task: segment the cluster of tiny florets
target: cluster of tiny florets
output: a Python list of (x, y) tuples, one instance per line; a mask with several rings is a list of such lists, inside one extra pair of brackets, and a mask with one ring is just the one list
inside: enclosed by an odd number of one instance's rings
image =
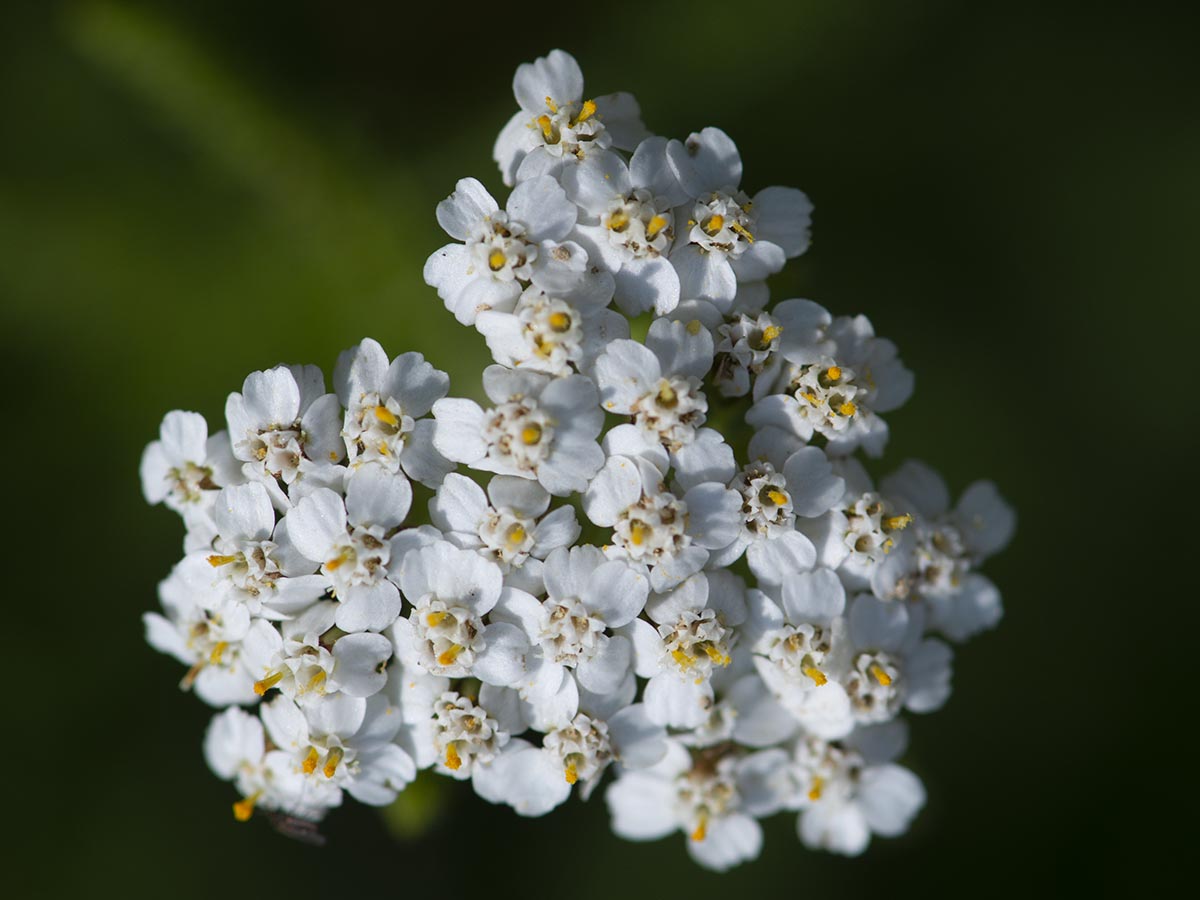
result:
[(463, 179), (436, 212), (452, 241), (428, 258), (424, 278), (460, 322), (481, 332), (496, 362), (482, 373), (483, 401), (448, 396), (449, 378), (415, 352), (392, 358), (371, 338), (338, 357), (331, 391), (317, 366), (281, 366), (251, 374), (226, 403), (224, 430), (212, 434), (199, 413), (171, 411), (141, 460), (145, 497), (179, 512), (186, 526), (185, 555), (159, 587), (162, 612), (145, 615), (147, 641), (183, 665), (182, 686), (219, 709), (203, 744), (210, 768), (236, 786), (239, 821), (258, 811), (314, 824), (348, 795), (366, 804), (388, 805), (424, 768), (470, 784), (481, 797), (531, 816), (548, 813), (577, 791), (585, 800), (602, 782), (615, 833), (639, 841), (681, 832), (695, 861), (720, 870), (759, 855), (762, 817), (791, 811), (805, 846), (857, 855), (874, 835), (900, 835), (924, 803), (922, 782), (894, 761), (906, 748), (904, 714), (937, 710), (950, 695), (951, 646), (998, 622), (1000, 595), (978, 566), (1010, 540), (1015, 518), (990, 482), (976, 482), (954, 503), (939, 475), (913, 460), (875, 483), (855, 454), (880, 457), (889, 433), (883, 416), (908, 400), (914, 379), (864, 316), (834, 316), (812, 300), (770, 301), (765, 279), (808, 248), (811, 206), (803, 192), (780, 186), (747, 191), (735, 143), (711, 126), (680, 141), (648, 135), (632, 95), (587, 96), (576, 60), (557, 50), (517, 70), (513, 87), (520, 108), (498, 137), (493, 154), (511, 191), (503, 208), (476, 179)]

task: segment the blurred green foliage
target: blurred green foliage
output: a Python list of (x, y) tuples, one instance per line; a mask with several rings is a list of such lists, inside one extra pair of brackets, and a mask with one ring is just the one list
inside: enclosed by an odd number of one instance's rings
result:
[[(1200, 220), (1200, 63), (1188, 8), (1155, 3), (758, 1), (434, 8), (213, 0), (201, 3), (6, 3), (0, 15), (0, 362), (5, 377), (9, 636), (6, 764), (15, 896), (267, 896), (290, 891), (455, 896), (520, 890), (582, 898), (726, 893), (997, 893), (1144, 888), (1168, 874), (1167, 851), (1195, 828), (1180, 825), (1183, 752), (1162, 736), (1194, 705), (1173, 699), (1192, 675), (1176, 549), (1187, 537), (1195, 415), (1185, 393), (1197, 323), (1196, 223)], [(680, 839), (626, 845), (609, 836), (601, 796), (527, 823), (456, 790), (435, 794), (422, 781), (384, 827), (375, 811), (347, 807), (328, 821), (329, 847), (317, 852), (230, 817), (231, 791), (205, 771), (199, 745), (209, 711), (176, 690), (177, 666), (142, 644), (139, 617), (180, 549), (178, 522), (140, 502), (137, 457), (168, 408), (199, 409), (213, 422), (246, 373), (281, 361), (332, 364), (338, 351), (370, 333), (393, 353), (415, 348), (452, 374), (457, 393), (477, 393), (483, 341), (455, 323), (420, 277), (423, 259), (442, 242), (432, 207), (468, 173), (500, 189), (489, 155), (494, 134), (514, 109), (507, 89), (513, 68), (557, 45), (578, 55), (593, 93), (634, 90), (652, 129), (673, 136), (718, 123), (740, 143), (750, 186), (798, 184), (816, 201), (814, 248), (776, 280), (774, 296), (811, 296), (839, 313), (865, 311), (918, 375), (915, 399), (892, 417), (891, 462), (918, 455), (942, 469), (957, 490), (979, 475), (994, 477), (1021, 513), (1017, 542), (988, 568), (1007, 598), (1002, 628), (968, 646), (956, 661), (957, 692), (944, 712), (915, 721), (909, 759), (926, 781), (931, 801), (911, 835), (851, 862), (800, 852), (788, 816), (772, 821), (763, 859), (719, 880), (689, 864)]]

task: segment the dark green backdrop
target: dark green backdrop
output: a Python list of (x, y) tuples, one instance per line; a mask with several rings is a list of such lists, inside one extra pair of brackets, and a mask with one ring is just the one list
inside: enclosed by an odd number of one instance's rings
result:
[[(875, 896), (1145, 889), (1167, 875), (1174, 843), (1192, 837), (1186, 735), (1195, 675), (1191, 440), (1200, 173), (1197, 28), (1184, 14), (1154, 3), (886, 2), (493, 3), (488, 7), (224, 2), (4, 4), (0, 34), (0, 327), (5, 405), (4, 794), (6, 882), (42, 896), (235, 897), (496, 896), (511, 889), (566, 898)], [(416, 348), (453, 375), (458, 392), (476, 391), (483, 341), (455, 323), (420, 277), (423, 258), (442, 242), (432, 209), (468, 173), (500, 188), (489, 154), (494, 135), (515, 107), (508, 91), (513, 67), (560, 45), (579, 57), (592, 93), (634, 90), (654, 131), (677, 136), (717, 123), (740, 143), (749, 185), (797, 184), (816, 202), (813, 249), (778, 279), (774, 297), (811, 296), (837, 312), (866, 312), (918, 375), (914, 400), (890, 418), (893, 461), (917, 455), (939, 466), (958, 490), (976, 476), (993, 476), (1020, 512), (1017, 541), (987, 569), (1005, 593), (1003, 626), (963, 649), (955, 667), (956, 692), (943, 712), (915, 720), (909, 760), (926, 781), (931, 801), (911, 834), (851, 862), (801, 851), (788, 816), (771, 823), (762, 859), (720, 878), (691, 866), (680, 837), (655, 844), (623, 844), (610, 836), (600, 797), (528, 823), (459, 791), (422, 838), (394, 841), (374, 811), (347, 807), (328, 820), (329, 847), (317, 852), (230, 818), (231, 791), (205, 770), (199, 744), (209, 711), (177, 690), (178, 665), (143, 645), (139, 617), (179, 552), (179, 522), (140, 501), (137, 458), (167, 409), (182, 407), (219, 419), (224, 397), (249, 371), (289, 360), (332, 365), (338, 351), (370, 333), (394, 353)]]

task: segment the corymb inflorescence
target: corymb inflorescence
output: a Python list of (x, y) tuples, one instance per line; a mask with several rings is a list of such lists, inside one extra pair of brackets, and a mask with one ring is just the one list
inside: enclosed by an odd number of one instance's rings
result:
[[(875, 482), (856, 454), (878, 459), (888, 443), (887, 415), (909, 399), (914, 378), (864, 316), (837, 316), (807, 298), (771, 302), (765, 280), (809, 247), (811, 203), (796, 188), (744, 185), (737, 146), (713, 126), (678, 140), (649, 135), (631, 94), (588, 95), (576, 60), (559, 50), (517, 69), (513, 88), (520, 107), (496, 140), (494, 155), (511, 193), (501, 206), (476, 179), (463, 179), (435, 213), (451, 240), (427, 260), (424, 277), (458, 321), (481, 332), (493, 356), (476, 399), (450, 396), (449, 378), (416, 352), (392, 357), (372, 338), (340, 354), (330, 384), (317, 366), (287, 365), (252, 373), (228, 399), (220, 432), (194, 412), (170, 411), (141, 461), (144, 495), (183, 517), (185, 555), (159, 587), (162, 612), (145, 615), (147, 641), (181, 663), (181, 686), (218, 710), (203, 744), (212, 771), (234, 784), (233, 815), (244, 822), (257, 811), (315, 824), (348, 796), (371, 805), (389, 805), (423, 769), (470, 784), (482, 798), (533, 817), (601, 789), (617, 835), (643, 841), (679, 832), (696, 862), (721, 871), (760, 854), (764, 816), (793, 814), (804, 845), (849, 855), (905, 830), (926, 799), (920, 780), (895, 760), (906, 751), (905, 715), (934, 712), (949, 696), (953, 647), (999, 621), (1001, 596), (979, 567), (1011, 539), (1015, 516), (989, 481), (971, 484), (956, 502), (934, 469), (910, 460)], [(414, 482), (427, 489), (414, 509)]]

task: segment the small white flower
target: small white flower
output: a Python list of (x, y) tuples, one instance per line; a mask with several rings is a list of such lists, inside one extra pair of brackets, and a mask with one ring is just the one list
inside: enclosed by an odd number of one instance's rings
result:
[(451, 398), (440, 400), (432, 407), (438, 424), (434, 439), (436, 448), (448, 459), (466, 464), (473, 469), (537, 480), (551, 495), (560, 496), (583, 489), (604, 463), (604, 454), (596, 440), (604, 421), (595, 385), (583, 374), (554, 379), (531, 372), (519, 372), (491, 365), (484, 372), (484, 390), (495, 405), (486, 411), (471, 400)]
[(607, 411), (631, 416), (637, 426), (655, 436), (669, 451), (676, 452), (694, 440), (697, 430), (705, 423), (708, 406), (701, 380), (712, 365), (713, 347), (711, 334), (697, 320), (692, 326), (660, 317), (652, 323), (644, 345), (632, 340), (613, 341), (596, 363), (596, 377), (602, 404)]
[(198, 549), (212, 539), (216, 529), (210, 513), (219, 488), (243, 481), (239, 464), (232, 454), (227, 433), (221, 431), (209, 437), (206, 420), (199, 413), (177, 411), (168, 412), (161, 423), (159, 440), (150, 443), (144, 450), (139, 468), (144, 497), (151, 504), (162, 503), (182, 516), (187, 530), (185, 552)]
[(726, 546), (735, 539), (739, 528), (740, 497), (716, 482), (702, 482), (690, 488), (680, 498), (665, 489), (660, 470), (645, 459), (615, 455), (610, 457), (584, 494), (584, 511), (595, 525), (614, 528), (610, 555), (650, 567), (651, 588), (659, 592), (668, 590), (701, 569), (708, 561), (710, 552)]
[(627, 637), (610, 633), (628, 624), (642, 611), (649, 589), (646, 577), (623, 561), (607, 559), (599, 549), (589, 546), (556, 549), (548, 556), (543, 574), (547, 596), (543, 602), (521, 591), (506, 591), (492, 615), (493, 621), (505, 621), (521, 627), (532, 646), (541, 654), (538, 678), (549, 689), (557, 689), (567, 669), (573, 671), (581, 689), (596, 695), (614, 695), (630, 673), (632, 649)]
[(264, 620), (257, 620), (243, 642), (243, 653), (247, 666), (255, 677), (254, 692), (261, 696), (273, 687), (297, 703), (309, 703), (339, 691), (355, 697), (369, 697), (383, 689), (388, 679), (384, 669), (392, 653), (392, 644), (385, 636), (372, 633), (340, 634), (333, 630), (338, 605), (331, 602), (320, 602), (294, 619), (283, 622), (278, 628)]
[(326, 592), (330, 584), (324, 576), (314, 573), (314, 565), (296, 550), (287, 536), (286, 519), (276, 525), (275, 514), (267, 489), (259, 482), (223, 488), (214, 502), (213, 512), (217, 533), (208, 549), (189, 554), (180, 565), (180, 576), (204, 605), (211, 605), (227, 598), (245, 605), (251, 615), (272, 619), (286, 618), (308, 607)]
[(753, 662), (763, 681), (787, 711), (811, 733), (829, 738), (843, 737), (854, 727), (854, 719), (848, 692), (838, 678), (837, 650), (847, 643), (844, 590), (835, 573), (824, 568), (787, 578), (782, 587), (782, 604), (777, 604), (759, 590), (748, 593), (751, 621), (747, 636), (752, 642)]
[(403, 353), (390, 362), (382, 347), (369, 338), (340, 355), (333, 376), (338, 399), (346, 409), (342, 433), (351, 470), (372, 461), (393, 474), (402, 469), (410, 478), (434, 488), (452, 467), (432, 446), (434, 422), (426, 417), (435, 402), (445, 396), (449, 385), (449, 377), (428, 363), (420, 353)]
[(638, 675), (648, 679), (643, 699), (649, 719), (661, 724), (681, 728), (695, 728), (703, 724), (713, 704), (714, 689), (710, 680), (715, 670), (730, 665), (737, 638), (737, 628), (746, 618), (745, 586), (737, 576), (724, 570), (694, 574), (670, 592), (651, 596), (645, 610), (653, 624), (641, 619), (635, 620), (628, 631), (633, 642), (635, 668)]
[(429, 507), (432, 520), (456, 546), (477, 551), (500, 567), (507, 584), (534, 593), (542, 593), (542, 562), (551, 551), (572, 544), (581, 531), (572, 506), (562, 506), (547, 513), (551, 497), (537, 482), (511, 476), (493, 476), (485, 493), (476, 483), (461, 475), (449, 474), (439, 488)]
[(344, 790), (357, 800), (372, 805), (387, 805), (416, 776), (416, 767), (407, 753), (392, 741), (402, 723), (400, 714), (381, 695), (368, 700), (339, 693), (302, 707), (281, 694), (261, 707), (261, 715), (268, 734), (276, 748), (267, 754), (268, 763), (277, 770), (289, 772), (293, 790), (308, 801), (331, 807), (340, 805)]
[(612, 146), (630, 151), (645, 134), (636, 99), (624, 92), (584, 100), (582, 71), (575, 59), (563, 50), (555, 50), (546, 56), (519, 66), (513, 79), (513, 92), (521, 108), (504, 127), (496, 141), (493, 152), (507, 186), (537, 174), (556, 173), (567, 162), (583, 160), (600, 150)]
[(390, 474), (380, 466), (366, 466), (349, 479), (345, 499), (329, 489), (318, 489), (298, 503), (285, 519), (288, 535), (294, 547), (307, 559), (320, 566), (320, 571), (332, 586), (334, 596), (339, 600), (336, 625), (347, 632), (381, 631), (395, 620), (402, 608), (398, 589), (388, 578), (393, 551), (391, 537), (408, 514), (413, 490), (404, 476)]
[(654, 137), (641, 141), (628, 164), (613, 152), (593, 152), (580, 165), (569, 167), (562, 174), (562, 185), (581, 212), (573, 237), (587, 250), (590, 258), (603, 264), (615, 277), (617, 305), (626, 313), (633, 316), (652, 309), (659, 315), (669, 314), (680, 301), (679, 278), (668, 259), (675, 236), (674, 208), (686, 199), (666, 159), (667, 139)]
[(801, 352), (825, 357), (833, 353), (834, 343), (825, 335), (832, 318), (824, 308), (808, 300), (787, 300), (778, 304), (768, 313), (759, 310), (735, 313), (730, 321), (717, 325), (715, 379), (723, 396), (738, 397), (749, 394), (753, 377), (753, 399), (757, 401), (772, 391), (779, 376), (786, 355), (795, 362)]
[(722, 871), (757, 857), (762, 847), (762, 830), (754, 817), (745, 811), (744, 789), (754, 790), (760, 780), (755, 777), (759, 765), (756, 755), (740, 758), (733, 755), (692, 757), (681, 744), (668, 740), (668, 752), (659, 763), (643, 771), (624, 772), (607, 790), (606, 797), (614, 831), (621, 837), (631, 840), (655, 840), (679, 830), (688, 836), (688, 852), (695, 861), (706, 868)]
[(597, 357), (612, 340), (629, 336), (629, 322), (618, 313), (606, 308), (612, 297), (612, 278), (607, 272), (588, 272), (564, 281), (564, 285), (549, 292), (536, 285), (526, 288), (512, 312), (491, 310), (479, 313), (475, 326), (485, 337), (496, 362), (508, 367), (538, 372), (557, 377), (571, 374), (573, 370), (589, 374)]
[(254, 702), (252, 670), (243, 658), (242, 643), (251, 629), (252, 620), (246, 606), (232, 599), (219, 597), (209, 604), (201, 604), (196, 593), (182, 576), (180, 566), (159, 585), (159, 597), (166, 616), (147, 612), (143, 617), (147, 642), (158, 651), (172, 656), (189, 668), (180, 685), (184, 689), (192, 689), (205, 702), (214, 707)]
[(925, 619), (922, 607), (903, 603), (882, 601), (870, 594), (860, 594), (851, 602), (847, 616), (849, 640), (837, 642), (827, 664), (831, 677), (845, 687), (855, 721), (866, 724), (886, 721), (896, 716), (902, 708), (921, 713), (939, 709), (949, 697), (952, 653), (950, 647), (937, 638), (923, 638)]
[(870, 456), (881, 456), (888, 437), (887, 423), (878, 415), (899, 408), (913, 392), (913, 375), (900, 362), (894, 343), (875, 337), (871, 324), (864, 316), (840, 317), (822, 327), (822, 308), (810, 303), (798, 312), (809, 324), (784, 333), (779, 353), (788, 361), (777, 381), (777, 393), (759, 398), (745, 420), (756, 427), (776, 427), (789, 430), (806, 442), (819, 435), (826, 440), (826, 451), (832, 456), (845, 456), (861, 446)]
[(586, 263), (586, 254), (578, 245), (560, 244), (575, 225), (577, 210), (555, 180), (545, 175), (522, 183), (510, 195), (504, 212), (477, 179), (460, 179), (453, 194), (437, 206), (438, 221), (447, 233), (461, 243), (449, 244), (429, 256), (424, 269), (425, 282), (436, 289), (447, 307), (463, 325), (473, 325), (479, 312), (489, 310), (511, 311), (525, 286), (532, 280), (552, 289), (565, 272), (580, 272)]
[(309, 485), (304, 484), (306, 479), (315, 486), (327, 485), (342, 474), (336, 466), (346, 452), (341, 439), (341, 410), (336, 395), (324, 393), (324, 377), (317, 366), (279, 366), (272, 369), (253, 373), (246, 378), (241, 393), (231, 393), (226, 401), (225, 414), (234, 457), (244, 461), (243, 471), (246, 478), (258, 481), (267, 488), (276, 507), (285, 511)]
[(397, 620), (391, 632), (397, 656), (405, 666), (416, 667), (432, 675), (460, 678), (475, 677), (489, 684), (506, 685), (515, 683), (525, 672), (524, 656), (529, 644), (520, 629), (508, 623), (483, 624), (483, 618), (499, 601), (503, 580), (499, 567), (471, 550), (462, 550), (442, 540), (408, 554), (398, 584), (412, 606), (408, 617)]
[(685, 142), (672, 141), (667, 148), (667, 158), (682, 188), (692, 202), (675, 210), (677, 238), (670, 258), (678, 273), (682, 297), (708, 300), (725, 312), (732, 307), (739, 282), (758, 282), (781, 269), (788, 258), (796, 257), (807, 249), (812, 206), (805, 195), (794, 188), (768, 187), (752, 198), (740, 189), (742, 163), (734, 142), (720, 129), (710, 127), (689, 136)]
[(925, 803), (925, 791), (920, 781), (912, 772), (891, 762), (903, 749), (906, 734), (901, 721), (882, 726), (861, 727), (843, 741), (833, 743), (812, 737), (801, 738), (797, 743), (790, 773), (798, 788), (791, 806), (802, 810), (798, 823), (799, 837), (806, 846), (849, 856), (858, 855), (866, 849), (872, 833), (888, 837), (902, 835)]

